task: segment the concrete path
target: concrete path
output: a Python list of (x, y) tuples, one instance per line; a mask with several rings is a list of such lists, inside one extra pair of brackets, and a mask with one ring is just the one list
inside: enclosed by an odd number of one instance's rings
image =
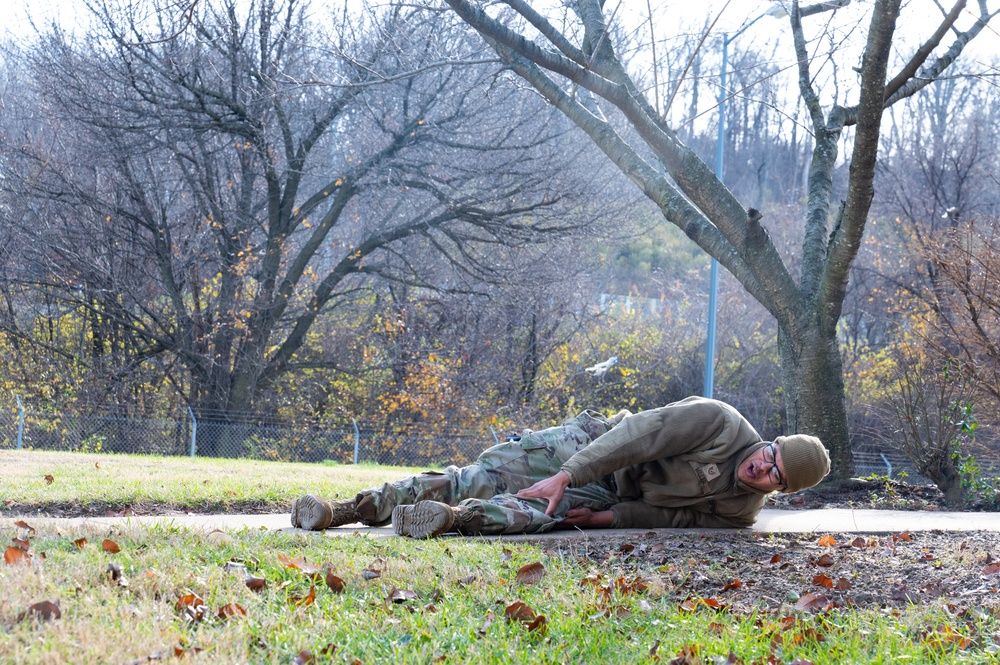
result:
[[(985, 531), (1000, 532), (1000, 513), (976, 513), (925, 511), (892, 511), (839, 509), (793, 510), (763, 509), (753, 530), (761, 532), (809, 533), (816, 532), (838, 532), (870, 534), (927, 531)], [(216, 530), (237, 531), (245, 528), (296, 531), (290, 525), (289, 513), (260, 515), (186, 515), (72, 518), (0, 517), (0, 528), (12, 528), (15, 520), (22, 519), (34, 527), (51, 526), (67, 532), (76, 529), (96, 530), (113, 526), (171, 523), (179, 527), (208, 531)], [(533, 536), (502, 537), (509, 540), (542, 540), (571, 537), (599, 537), (604, 536), (633, 537), (651, 532), (676, 534), (677, 530), (661, 529), (636, 529), (602, 530), (561, 531)], [(394, 537), (391, 527), (371, 528), (358, 525), (326, 530), (323, 534), (330, 537), (358, 534), (376, 537)]]

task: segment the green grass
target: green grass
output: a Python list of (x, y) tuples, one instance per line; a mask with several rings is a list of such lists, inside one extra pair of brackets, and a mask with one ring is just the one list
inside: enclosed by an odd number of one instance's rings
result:
[(161, 511), (165, 509), (221, 512), (245, 510), (257, 512), (286, 510), (294, 499), (308, 493), (318, 493), (329, 498), (351, 496), (360, 490), (412, 474), (419, 469), (370, 465), (330, 465), (134, 455), (83, 454), (62, 452), (1, 450), (0, 455), (0, 512), (53, 511), (57, 514), (82, 514), (131, 508), (138, 513)]
[[(923, 548), (937, 541), (901, 542), (893, 553), (886, 553), (888, 538), (868, 549), (821, 547), (812, 539), (734, 532), (725, 539), (685, 532), (642, 539), (625, 549), (621, 541), (584, 538), (538, 544), (468, 538), (425, 540), (251, 530), (227, 534), (191, 531), (174, 525), (109, 527), (11, 516), (26, 506), (257, 506), (285, 510), (292, 499), (306, 492), (342, 497), (412, 470), (241, 461), (0, 451), (1, 550), (27, 537), (31, 562), (0, 563), (0, 663), (143, 663), (176, 660), (175, 648), (196, 663), (648, 663), (769, 665), (773, 663), (996, 663), (1000, 632), (993, 577), (971, 584), (976, 594), (921, 598), (919, 606), (890, 601), (888, 587), (916, 571)], [(838, 557), (835, 577), (850, 576), (859, 590), (866, 574), (879, 593), (862, 609), (831, 605), (819, 614), (796, 610), (791, 591), (816, 592), (808, 559), (826, 550)], [(992, 540), (936, 545), (941, 574), (978, 578)], [(343, 593), (334, 593), (321, 578), (312, 604), (296, 607), (289, 599), (309, 594), (310, 579), (280, 558), (301, 559), (345, 580)], [(544, 632), (504, 617), (506, 609), (519, 600), (545, 618)], [(207, 607), (201, 620), (192, 620), (176, 603), (194, 593)], [(24, 613), (41, 601), (59, 602), (61, 617), (45, 620)], [(533, 562), (543, 565), (546, 574), (534, 585), (518, 581), (518, 569)], [(268, 584), (260, 593), (247, 588), (244, 574), (224, 567), (234, 560)], [(218, 611), (232, 602), (241, 605), (247, 615), (220, 620)], [(734, 591), (721, 588), (738, 573), (747, 583)], [(710, 594), (729, 608), (715, 609), (697, 599)], [(125, 582), (107, 576), (111, 563), (119, 568)], [(120, 552), (103, 551), (103, 539), (114, 540)], [(15, 524), (20, 518), (38, 529), (33, 533)], [(393, 602), (393, 590), (409, 592)], [(767, 561), (780, 551), (781, 564)]]
[[(42, 527), (32, 540), (33, 563), (0, 567), (3, 594), (0, 609), (0, 663), (146, 663), (149, 656), (171, 659), (175, 649), (203, 649), (198, 659), (223, 663), (294, 663), (304, 650), (318, 657), (316, 662), (352, 663), (654, 663), (651, 651), (664, 663), (687, 652), (691, 657), (677, 663), (722, 663), (732, 652), (739, 663), (989, 663), (999, 621), (992, 613), (950, 614), (945, 607), (913, 608), (903, 612), (834, 610), (820, 616), (785, 610), (716, 611), (703, 606), (691, 612), (654, 571), (644, 571), (648, 590), (604, 593), (599, 587), (580, 583), (589, 574), (602, 575), (600, 585), (620, 577), (633, 581), (636, 572), (612, 558), (601, 563), (558, 552), (544, 552), (535, 545), (453, 538), (425, 541), (275, 532), (242, 532), (220, 544), (213, 536), (170, 528), (132, 528), (117, 532), (56, 532)], [(319, 581), (312, 605), (296, 607), (288, 599), (307, 595), (311, 583), (301, 571), (282, 565), (279, 555), (325, 565), (346, 583), (339, 595)], [(544, 633), (505, 618), (505, 607), (521, 600), (547, 619)], [(39, 601), (60, 602), (61, 619), (16, 621), (18, 614)], [(207, 606), (205, 619), (191, 622), (176, 605), (179, 598), (195, 593)], [(267, 587), (257, 594), (246, 587), (243, 574), (223, 568), (230, 560), (242, 561), (253, 575), (266, 579)], [(545, 567), (545, 576), (533, 585), (518, 582), (517, 569), (537, 561)], [(241, 605), (247, 616), (218, 620), (218, 609), (232, 602)], [(413, 591), (416, 596), (398, 604), (388, 599), (394, 589)], [(112, 562), (120, 566), (126, 585), (104, 574)], [(103, 537), (114, 539), (121, 551), (112, 555), (101, 548)], [(380, 577), (365, 580), (365, 569), (379, 569)], [(85, 535), (89, 542), (80, 549), (73, 541)], [(331, 644), (337, 648), (330, 657), (320, 655)], [(4, 536), (17, 535), (7, 520)], [(961, 649), (958, 636), (972, 640)]]

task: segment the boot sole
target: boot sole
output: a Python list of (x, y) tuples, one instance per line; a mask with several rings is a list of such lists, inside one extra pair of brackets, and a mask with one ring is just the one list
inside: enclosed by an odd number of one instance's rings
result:
[(422, 501), (412, 505), (397, 506), (393, 509), (392, 520), (393, 528), (397, 535), (418, 539), (433, 537), (448, 532), (454, 524), (455, 519), (452, 509), (447, 505), (431, 501)]
[(332, 516), (330, 507), (311, 495), (307, 495), (293, 502), (291, 513), (292, 526), (307, 530), (324, 530), (331, 524)]

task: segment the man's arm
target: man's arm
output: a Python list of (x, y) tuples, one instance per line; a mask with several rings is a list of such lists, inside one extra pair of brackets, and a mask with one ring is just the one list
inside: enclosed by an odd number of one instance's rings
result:
[(538, 498), (545, 499), (549, 502), (545, 514), (551, 516), (556, 508), (564, 493), (566, 488), (570, 485), (570, 477), (566, 472), (561, 470), (554, 475), (519, 491), (515, 496), (525, 498)]
[(573, 487), (581, 487), (611, 473), (630, 466), (687, 453), (718, 437), (724, 430), (731, 417), (730, 411), (719, 402), (698, 398), (690, 399), (625, 417), (621, 423), (572, 456), (562, 467), (571, 479)]

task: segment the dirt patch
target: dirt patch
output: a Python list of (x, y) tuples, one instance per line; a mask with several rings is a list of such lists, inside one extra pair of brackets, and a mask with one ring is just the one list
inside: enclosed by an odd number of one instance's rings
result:
[(944, 533), (929, 532), (876, 535), (848, 534), (765, 534), (745, 531), (663, 536), (655, 532), (627, 541), (612, 538), (560, 542), (546, 548), (552, 556), (584, 558), (609, 578), (639, 576), (657, 589), (692, 608), (726, 608), (744, 613), (756, 610), (776, 611), (795, 607), (808, 611), (822, 611), (838, 607), (895, 608), (941, 602), (964, 609), (1000, 607), (1000, 566), (995, 560), (1000, 553), (996, 534), (983, 532)]

